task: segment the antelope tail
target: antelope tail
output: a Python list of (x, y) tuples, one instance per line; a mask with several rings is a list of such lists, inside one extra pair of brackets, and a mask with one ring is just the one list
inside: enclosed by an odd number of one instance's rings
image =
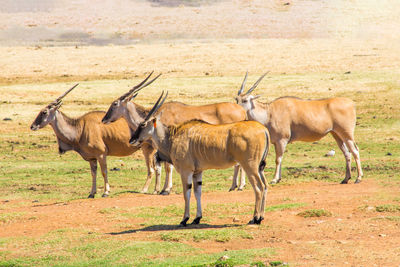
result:
[(266, 158), (268, 154), (269, 148), (269, 134), (266, 130), (265, 132), (266, 140), (266, 144), (263, 155), (261, 161), (259, 165), (259, 172), (264, 171), (264, 169), (266, 165)]

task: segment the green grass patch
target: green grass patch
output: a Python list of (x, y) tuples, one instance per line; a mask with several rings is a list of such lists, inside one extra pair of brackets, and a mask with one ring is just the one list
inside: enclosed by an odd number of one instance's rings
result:
[(306, 210), (297, 214), (297, 215), (305, 218), (316, 217), (331, 217), (332, 215), (333, 214), (329, 211), (322, 209), (309, 209), (311, 210)]
[[(249, 264), (259, 259), (272, 257), (276, 254), (274, 249), (270, 248), (263, 248), (261, 249), (251, 249), (237, 250), (225, 251), (220, 253), (208, 254), (194, 255), (196, 256), (183, 255), (180, 257), (176, 257), (168, 259), (160, 259), (153, 261), (147, 262), (145, 266), (205, 266), (217, 266), (217, 264), (221, 264), (220, 266), (226, 266), (222, 264), (229, 264), (228, 266), (236, 266), (240, 265)], [(222, 260), (221, 257), (227, 258), (227, 260)]]
[[(0, 239), (0, 243), (3, 249), (2, 253), (0, 253), (0, 266), (133, 266), (158, 266), (162, 265), (173, 266), (184, 266), (203, 265), (207, 266), (214, 263), (226, 254), (234, 265), (250, 263), (260, 258), (269, 257), (274, 254), (274, 250), (269, 248), (231, 251), (226, 251), (222, 253), (208, 254), (201, 250), (178, 242), (147, 242), (132, 240), (122, 240), (114, 239), (110, 236), (96, 233), (80, 229), (60, 229), (49, 233), (37, 238), (24, 237), (22, 238), (6, 238)], [(211, 235), (207, 235), (199, 238), (207, 238)]]
[(383, 204), (385, 205), (376, 206), (376, 211), (381, 212), (399, 212), (400, 210), (400, 205), (394, 204)]
[[(87, 231), (75, 229), (61, 229), (51, 232), (38, 238), (9, 238), (2, 241), (2, 246), (10, 253), (3, 255), (0, 259), (0, 266), (7, 265), (30, 266), (79, 266), (132, 265), (141, 264), (155, 257), (173, 257), (185, 253), (199, 253), (198, 250), (189, 246), (177, 243), (163, 242), (143, 242), (114, 240), (108, 236), (103, 235)], [(15, 248), (18, 248), (18, 257), (13, 256)]]

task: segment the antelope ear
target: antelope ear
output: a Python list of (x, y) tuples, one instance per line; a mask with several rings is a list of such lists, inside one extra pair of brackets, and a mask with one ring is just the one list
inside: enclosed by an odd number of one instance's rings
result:
[(257, 95), (253, 97), (253, 99), (257, 99), (257, 98), (261, 97), (261, 95)]
[(163, 110), (159, 112), (156, 117), (157, 120), (161, 121), (161, 118), (163, 114)]
[(154, 126), (155, 128), (157, 124), (157, 123), (161, 123), (161, 119), (163, 112), (163, 110), (161, 111), (155, 116), (153, 120)]

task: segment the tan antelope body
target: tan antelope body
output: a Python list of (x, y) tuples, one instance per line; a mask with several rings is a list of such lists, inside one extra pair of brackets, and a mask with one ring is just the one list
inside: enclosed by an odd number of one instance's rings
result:
[(184, 104), (180, 102), (169, 102), (164, 104), (160, 109), (162, 112), (161, 120), (164, 124), (169, 125), (177, 125), (190, 120), (201, 120), (208, 123), (213, 124), (218, 124), (235, 122), (242, 121), (246, 119), (246, 113), (243, 108), (238, 105), (234, 103), (225, 102), (205, 105), (198, 106), (188, 105)]
[[(155, 117), (150, 114), (140, 125), (132, 136), (130, 142), (134, 145), (139, 146), (147, 140), (151, 139), (159, 151), (168, 156), (181, 176), (185, 203), (185, 211), (181, 225), (186, 225), (189, 218), (191, 188), (193, 184), (197, 205), (197, 212), (193, 224), (198, 224), (202, 218), (201, 199), (202, 171), (209, 169), (222, 169), (230, 167), (238, 163), (244, 169), (255, 192), (255, 209), (253, 219), (249, 222), (259, 224), (263, 219), (265, 202), (267, 191), (267, 184), (263, 172), (265, 165), (265, 159), (267, 155), (269, 146), (269, 137), (268, 130), (260, 123), (253, 121), (244, 121), (226, 124), (214, 125), (201, 121), (190, 121), (174, 126), (165, 126), (159, 116)], [(153, 107), (161, 107), (160, 100)]]
[[(89, 112), (78, 118), (70, 118), (59, 110), (62, 104), (62, 98), (78, 85), (76, 85), (68, 90), (61, 96), (40, 111), (31, 126), (31, 130), (38, 130), (50, 124), (56, 134), (59, 147), (59, 153), (61, 154), (71, 150), (75, 151), (81, 155), (84, 160), (89, 161), (91, 169), (92, 179), (92, 186), (89, 198), (94, 198), (97, 190), (96, 182), (97, 172), (97, 162), (99, 162), (104, 180), (104, 190), (103, 197), (109, 196), (110, 190), (110, 186), (108, 182), (107, 165), (106, 160), (107, 156), (128, 156), (138, 150), (129, 144), (129, 139), (131, 135), (130, 129), (127, 123), (124, 119), (117, 120), (113, 123), (105, 126), (101, 121), (106, 112), (98, 111)], [(145, 158), (149, 152), (148, 146), (144, 145), (142, 149)]]
[[(262, 103), (255, 100), (258, 96), (254, 96), (250, 94), (254, 87), (244, 94), (243, 90), (247, 74), (236, 99), (238, 103), (246, 110), (248, 119), (258, 121), (268, 128), (271, 136), (271, 142), (274, 144), (276, 152), (276, 166), (274, 178), (271, 183), (276, 183), (280, 181), (281, 177), (281, 165), (284, 152), (287, 144), (297, 141), (313, 142), (319, 140), (329, 133), (331, 133), (345, 157), (346, 161), (346, 175), (342, 183), (347, 183), (351, 176), (351, 153), (355, 159), (357, 167), (358, 175), (357, 179), (354, 183), (360, 183), (363, 175), (360, 159), (359, 151), (354, 139), (354, 131), (356, 123), (356, 115), (354, 102), (347, 98), (339, 97), (316, 100), (305, 100), (294, 97), (282, 97), (275, 100), (270, 103)], [(266, 75), (264, 74), (257, 82), (257, 84)]]
[[(161, 120), (165, 125), (176, 125), (191, 120), (202, 120), (211, 124), (215, 124), (228, 123), (242, 121), (246, 119), (246, 111), (240, 106), (233, 103), (220, 103), (197, 106), (188, 105), (178, 102), (170, 102), (164, 104), (161, 108), (162, 113)], [(131, 101), (137, 94), (139, 90), (131, 90), (116, 100), (112, 103), (103, 119), (103, 123), (110, 123), (122, 117), (126, 119), (131, 129), (136, 130), (140, 123), (144, 121), (150, 110), (143, 107)], [(169, 194), (172, 188), (172, 165), (166, 163), (166, 179), (161, 194)], [(239, 186), (239, 190), (243, 189), (245, 182), (244, 173), (239, 170), (241, 169), (236, 165), (232, 185), (230, 190), (234, 190), (237, 186), (237, 178), (240, 172), (241, 172), (241, 182)], [(156, 188), (159, 188), (161, 172), (159, 166), (156, 169)], [(151, 173), (147, 178), (145, 185), (142, 192), (146, 192), (151, 182)], [(151, 151), (151, 142), (146, 142), (142, 144), (147, 145)], [(148, 155), (154, 154), (157, 150), (153, 149)], [(152, 158), (145, 160), (150, 162)]]

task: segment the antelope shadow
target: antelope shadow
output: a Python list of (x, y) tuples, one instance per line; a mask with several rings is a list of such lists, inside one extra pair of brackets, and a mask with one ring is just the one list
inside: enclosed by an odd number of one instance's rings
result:
[(183, 227), (177, 224), (171, 225), (165, 225), (162, 224), (158, 225), (154, 225), (141, 228), (137, 229), (133, 229), (119, 232), (111, 232), (106, 234), (112, 235), (116, 235), (131, 234), (139, 232), (150, 232), (167, 231), (182, 230), (201, 229), (216, 229), (229, 228), (238, 227), (242, 225), (240, 224), (226, 224), (220, 225), (204, 224), (200, 224), (194, 225), (188, 224), (187, 226)]

